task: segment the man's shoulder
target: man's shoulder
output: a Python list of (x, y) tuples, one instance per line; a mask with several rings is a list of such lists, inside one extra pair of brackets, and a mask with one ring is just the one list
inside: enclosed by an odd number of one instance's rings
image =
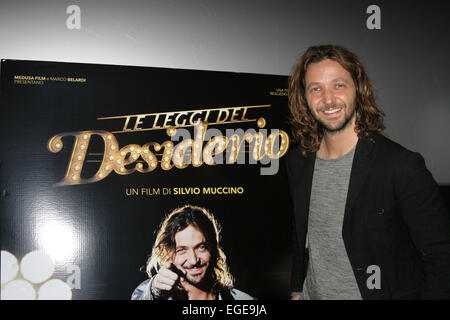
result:
[(289, 150), (284, 158), (284, 165), (286, 169), (288, 179), (290, 183), (296, 182), (300, 181), (303, 177), (305, 172), (309, 172), (311, 166), (314, 162), (315, 157), (315, 153), (306, 154), (306, 158), (302, 153), (302, 148), (298, 145), (293, 145)]
[(297, 166), (300, 164), (305, 163), (313, 157), (315, 156), (315, 153), (311, 153), (306, 155), (306, 158), (302, 153), (302, 149), (300, 145), (296, 144), (289, 148), (289, 149), (285, 157), (285, 163), (288, 167), (293, 166)]
[(411, 154), (416, 153), (408, 149), (399, 143), (387, 137), (383, 134), (377, 132), (371, 135), (374, 141), (374, 146), (380, 155), (387, 158), (393, 158), (404, 159), (410, 156)]
[(152, 279), (146, 279), (146, 280), (140, 283), (135, 289), (132, 294), (131, 300), (141, 300), (151, 280)]
[[(390, 155), (407, 157), (413, 153), (417, 153), (410, 150), (403, 146), (399, 143), (389, 138), (383, 134), (378, 132), (373, 132), (369, 135), (373, 140), (372, 142), (365, 138), (360, 138), (363, 140), (363, 144), (369, 145), (373, 145), (377, 151), (381, 152), (383, 155), (388, 156)], [(312, 158), (314, 158), (315, 153), (309, 153), (305, 158), (302, 154), (302, 149), (300, 145), (296, 144), (291, 147), (287, 153), (285, 157), (285, 161), (288, 166), (292, 164), (298, 166), (299, 162), (306, 162)]]
[(231, 289), (231, 294), (234, 300), (255, 300), (257, 299), (244, 292), (237, 289)]

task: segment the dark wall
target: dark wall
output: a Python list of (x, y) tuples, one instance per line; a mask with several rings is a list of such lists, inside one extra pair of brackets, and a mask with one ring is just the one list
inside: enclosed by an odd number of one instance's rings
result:
[(448, 209), (450, 213), (450, 186), (440, 186), (440, 190), (445, 204), (447, 208)]

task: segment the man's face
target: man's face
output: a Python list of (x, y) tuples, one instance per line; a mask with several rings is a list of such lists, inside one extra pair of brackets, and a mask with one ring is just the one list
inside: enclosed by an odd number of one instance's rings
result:
[(188, 281), (194, 284), (200, 283), (204, 278), (208, 269), (211, 257), (211, 252), (207, 249), (205, 236), (203, 234), (197, 227), (190, 225), (186, 228), (176, 233), (175, 236), (176, 247), (175, 251), (174, 264), (187, 272), (186, 277)]
[(305, 80), (306, 99), (311, 112), (315, 118), (325, 129), (329, 133), (337, 132), (345, 128), (349, 125), (354, 125), (355, 111), (355, 102), (356, 90), (354, 82), (349, 72), (344, 69), (338, 62), (330, 59), (326, 59), (319, 62), (310, 64), (306, 71)]

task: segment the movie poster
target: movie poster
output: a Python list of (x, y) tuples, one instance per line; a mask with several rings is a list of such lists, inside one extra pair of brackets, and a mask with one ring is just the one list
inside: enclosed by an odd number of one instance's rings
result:
[(3, 60), (1, 64), (0, 111), (1, 197), (0, 208), (1, 248), (2, 252), (1, 287), (2, 299), (71, 299), (75, 300), (118, 299), (129, 300), (135, 288), (148, 277), (145, 267), (162, 220), (172, 210), (188, 204), (208, 209), (221, 225), (221, 243), (236, 288), (258, 299), (287, 299), (289, 295), (289, 282), (291, 242), (291, 212), (288, 188), (283, 166), (283, 158), (290, 145), (287, 117), (287, 76), (123, 66), (46, 62)]

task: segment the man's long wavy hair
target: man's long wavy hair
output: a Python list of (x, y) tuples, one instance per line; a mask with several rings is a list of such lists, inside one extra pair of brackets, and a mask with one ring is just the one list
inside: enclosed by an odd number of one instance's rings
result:
[(203, 234), (206, 240), (206, 245), (211, 255), (209, 274), (212, 278), (212, 286), (213, 290), (220, 289), (231, 289), (234, 283), (234, 279), (230, 272), (226, 262), (226, 256), (219, 244), (221, 227), (213, 215), (204, 208), (190, 205), (186, 205), (170, 212), (163, 221), (157, 234), (155, 243), (153, 247), (152, 252), (147, 262), (147, 274), (151, 277), (153, 271), (158, 271), (160, 266), (167, 262), (172, 262), (174, 258), (176, 245), (175, 234), (191, 225), (198, 228)]
[(376, 104), (374, 94), (374, 87), (367, 75), (363, 66), (356, 55), (349, 51), (344, 47), (331, 45), (322, 45), (308, 48), (302, 57), (297, 62), (294, 67), (289, 79), (288, 97), (291, 116), (289, 120), (291, 125), (294, 138), (300, 145), (302, 150), (302, 154), (305, 158), (308, 153), (313, 153), (318, 151), (324, 134), (324, 129), (317, 121), (312, 114), (308, 106), (306, 98), (305, 79), (306, 72), (310, 64), (319, 62), (325, 59), (330, 59), (339, 63), (351, 75), (356, 87), (356, 99), (355, 103), (356, 119), (356, 125), (355, 130), (360, 138), (367, 138), (373, 142), (369, 132), (378, 131), (382, 131), (386, 128), (383, 123), (384, 113)]

